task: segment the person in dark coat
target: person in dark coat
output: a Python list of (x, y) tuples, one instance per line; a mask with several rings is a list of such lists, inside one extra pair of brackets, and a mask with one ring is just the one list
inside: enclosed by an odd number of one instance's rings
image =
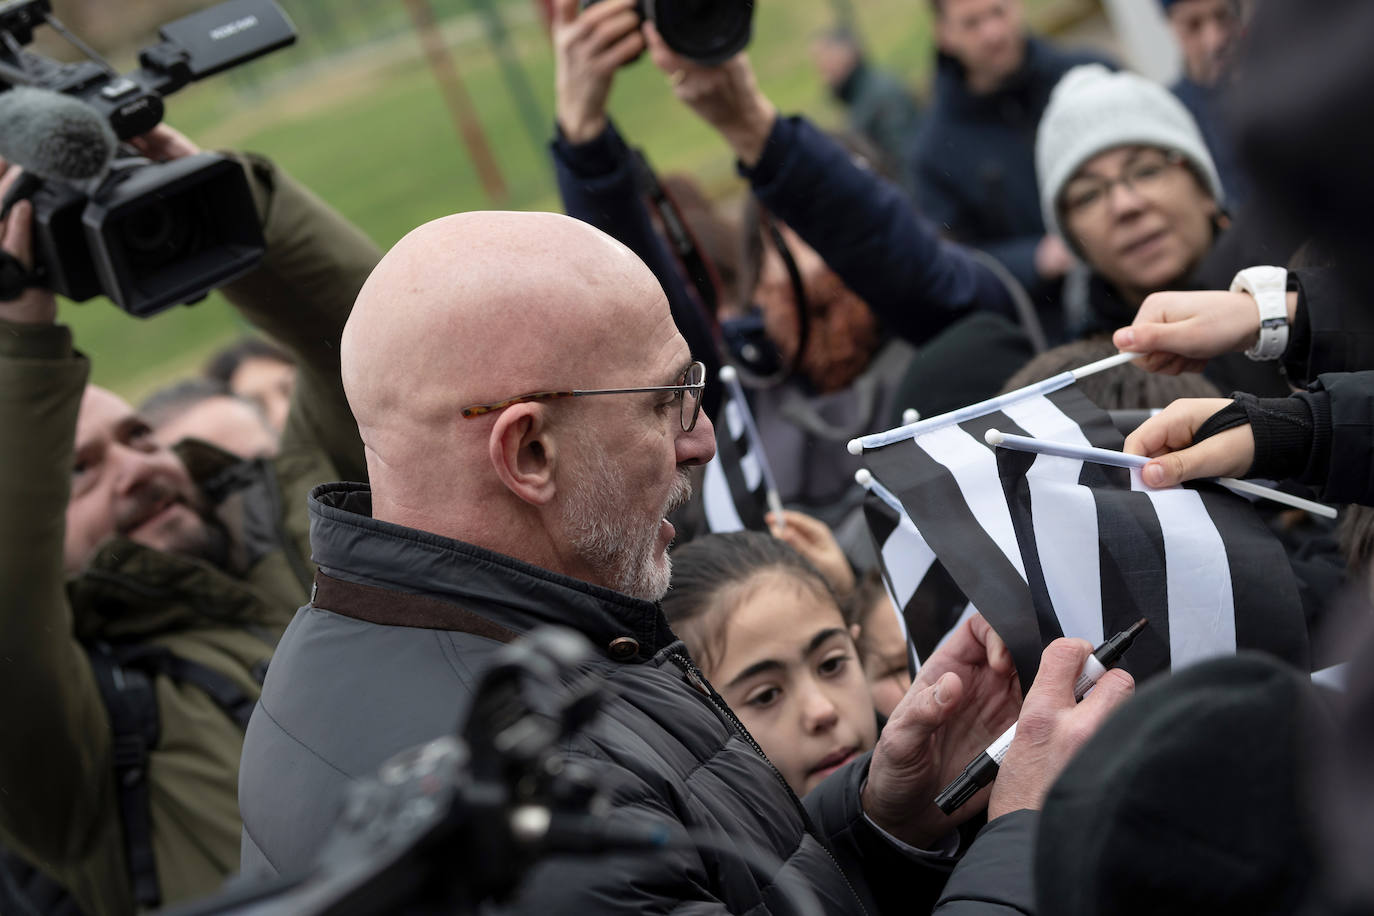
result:
[[(938, 53), (932, 101), (923, 124), (913, 161), (918, 205), (950, 237), (985, 250), (997, 258), (1028, 291), (1046, 323), (1058, 328), (1060, 285), (1073, 263), (1072, 254), (1044, 224), (1038, 203), (1034, 156), (1036, 131), (1055, 84), (1073, 66), (1094, 62), (1112, 65), (1105, 57), (1092, 52), (1060, 49), (1025, 33), (1022, 0), (932, 0)], [(1063, 336), (1051, 333), (1057, 343)]]
[[(742, 849), (757, 847), (782, 861), (782, 876), (757, 873), (728, 855), (672, 854), (554, 860), (533, 873), (513, 906), (519, 912), (774, 912), (785, 908), (776, 880), (804, 880), (828, 913), (918, 911), (932, 903), (952, 860), (931, 850), (959, 823), (933, 807), (934, 793), (1017, 714), (1019, 684), (1004, 644), (971, 624), (931, 658), (889, 721), (875, 749), (833, 774), (800, 803), (671, 633), (657, 602), (670, 581), (668, 513), (688, 497), (687, 471), (713, 455), (713, 425), (699, 410), (702, 378), (652, 273), (628, 249), (584, 223), (554, 214), (476, 213), (443, 218), (413, 231), (385, 256), (359, 296), (341, 345), (342, 378), (367, 451), (371, 485), (328, 484), (312, 494), (312, 540), (320, 571), (314, 594), (283, 637), (246, 736), (240, 787), (245, 868), (284, 873), (307, 866), (325, 838), (343, 789), (398, 751), (451, 730), (469, 704), (476, 675), (497, 647), (543, 622), (572, 627), (600, 649), (594, 665), (612, 691), (603, 714), (569, 749), (605, 777), (619, 823), (654, 822), (709, 830)], [(1009, 764), (1008, 812), (1035, 804), (1044, 791), (1042, 757), (1063, 755), (1131, 689), (1125, 674), (1113, 678), (1095, 711), (1049, 691), (1052, 715), (1081, 720), (1071, 729), (1034, 729), (1021, 748), (1027, 764)], [(1085, 653), (1057, 644), (1050, 649), (1073, 654), (1075, 673)]]
[[(844, 448), (850, 438), (890, 427), (906, 406), (927, 411), (962, 406), (990, 395), (1031, 353), (1025, 338), (1005, 317), (1016, 314), (1009, 286), (974, 252), (940, 238), (898, 189), (856, 162), (847, 150), (802, 118), (781, 117), (759, 90), (743, 54), (718, 69), (683, 63), (679, 91), (693, 92), (703, 79), (719, 79), (743, 105), (712, 124), (727, 139), (760, 133), (760, 150), (735, 150), (754, 194), (745, 228), (739, 299), (757, 303), (770, 340), (796, 372), (771, 388), (753, 391), (751, 400), (784, 502), (827, 521), (857, 562), (872, 551), (858, 510), (864, 493), (852, 480), (861, 462)], [(555, 24), (558, 134), (551, 150), (566, 211), (621, 240), (644, 259), (662, 283), (685, 335), (699, 312), (673, 259), (651, 225), (637, 190), (630, 151), (603, 108), (618, 63), (643, 40), (635, 18), (601, 2), (579, 13), (574, 3)], [(799, 295), (762, 215), (765, 211), (798, 268)], [(805, 350), (801, 352), (798, 309), (804, 298), (812, 327)], [(897, 391), (916, 391), (912, 400), (896, 401)], [(943, 362), (932, 355), (958, 350)]]
[[(1374, 348), (1368, 345), (1374, 324), (1366, 310), (1359, 320), (1332, 328), (1332, 310), (1345, 315), (1358, 314), (1350, 286), (1321, 273), (1307, 276), (1301, 291), (1287, 294), (1287, 342), (1283, 362), (1293, 380), (1307, 387), (1288, 397), (1259, 398), (1239, 392), (1231, 399), (1188, 399), (1177, 401), (1127, 438), (1126, 450), (1158, 459), (1145, 467), (1142, 478), (1151, 486), (1166, 486), (1201, 477), (1224, 476), (1293, 480), (1316, 489), (1325, 502), (1374, 504), (1374, 483), (1369, 456), (1374, 453)], [(1132, 326), (1116, 332), (1118, 347), (1147, 354), (1143, 364), (1158, 371), (1178, 371), (1199, 366), (1212, 357), (1253, 347), (1260, 334), (1260, 316), (1254, 299), (1247, 293), (1216, 292), (1163, 297)]]
[[(1196, 123), (1178, 100), (1164, 88), (1137, 75), (1090, 65), (1070, 71), (1055, 89), (1037, 137), (1036, 156), (1041, 205), (1047, 225), (1062, 236), (1088, 269), (1080, 293), (1066, 292), (1066, 313), (1073, 338), (1112, 331), (1130, 322), (1148, 295), (1162, 290), (1213, 289), (1229, 285), (1237, 271), (1254, 265), (1285, 263), (1288, 255), (1275, 259), (1274, 252), (1247, 247), (1253, 239), (1232, 226), (1220, 177)], [(1279, 371), (1235, 356), (1208, 366), (1207, 376), (1223, 390), (1244, 390), (1267, 396), (1285, 395), (1290, 388)]]
[(855, 34), (847, 28), (838, 27), (818, 35), (811, 43), (811, 57), (825, 84), (847, 111), (849, 130), (872, 143), (881, 154), (885, 171), (894, 172), (904, 171), (912, 156), (921, 121), (921, 110), (909, 89), (891, 74), (879, 68), (867, 59)]
[(1183, 73), (1170, 88), (1194, 117), (1216, 164), (1232, 208), (1240, 207), (1248, 196), (1249, 183), (1239, 166), (1233, 137), (1226, 115), (1226, 100), (1233, 87), (1232, 59), (1244, 31), (1239, 0), (1160, 0), (1171, 30), (1182, 53)]

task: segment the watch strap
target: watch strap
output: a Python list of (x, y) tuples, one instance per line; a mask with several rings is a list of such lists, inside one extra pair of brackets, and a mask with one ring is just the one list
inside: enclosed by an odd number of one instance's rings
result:
[(1257, 266), (1244, 269), (1236, 274), (1229, 289), (1233, 292), (1245, 292), (1255, 300), (1260, 320), (1259, 336), (1255, 345), (1244, 354), (1254, 361), (1270, 361), (1279, 359), (1286, 349), (1289, 335), (1289, 324), (1287, 308), (1288, 272), (1285, 268), (1270, 266)]

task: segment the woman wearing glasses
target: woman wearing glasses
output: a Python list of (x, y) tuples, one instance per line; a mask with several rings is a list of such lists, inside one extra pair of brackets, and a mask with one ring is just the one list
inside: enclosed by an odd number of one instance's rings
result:
[[(1288, 252), (1253, 252), (1253, 240), (1231, 223), (1217, 170), (1193, 118), (1171, 92), (1139, 76), (1092, 65), (1072, 69), (1057, 86), (1038, 130), (1036, 157), (1045, 225), (1060, 233), (1084, 266), (1066, 287), (1065, 309), (1070, 337), (1095, 336), (1129, 324), (1148, 294), (1167, 290), (1225, 288), (1238, 270), (1256, 264), (1286, 261)], [(1267, 395), (1287, 394), (1287, 383), (1276, 369), (1235, 356), (1213, 362), (1207, 375), (1224, 390), (1239, 389)]]

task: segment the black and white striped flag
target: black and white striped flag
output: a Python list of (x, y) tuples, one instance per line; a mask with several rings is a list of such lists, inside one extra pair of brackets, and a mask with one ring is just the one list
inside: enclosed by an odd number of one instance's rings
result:
[(765, 514), (774, 508), (780, 509), (772, 474), (743, 390), (732, 367), (724, 367), (720, 373), (723, 389), (721, 404), (715, 424), (716, 436), (716, 454), (704, 470), (701, 497), (708, 529), (714, 533), (748, 530), (768, 531)]
[(908, 645), (913, 676), (920, 665), (966, 618), (976, 613), (976, 609), (936, 557), (896, 497), (871, 477), (863, 482), (869, 491), (865, 499), (864, 513), (877, 555), (885, 589), (897, 614), (899, 625)]
[(1043, 645), (1062, 635), (1081, 637), (1096, 645), (1141, 617), (1151, 620), (1123, 665), (1137, 678), (1243, 648), (1264, 650), (1305, 667), (1309, 664), (1307, 634), (1295, 577), (1282, 547), (1243, 498), (1209, 484), (1162, 490), (1146, 489), (1138, 472), (1079, 460), (989, 447), (983, 438), (988, 429), (1054, 441), (1119, 450), (1124, 442), (1106, 414), (1080, 393), (1067, 374), (1002, 397), (861, 441), (872, 476), (900, 501), (912, 528), (907, 531), (891, 506), (870, 492), (869, 522), (914, 651), (923, 658), (963, 613), (954, 597), (935, 604), (934, 617), (925, 617), (917, 596), (957, 588), (985, 617), (1011, 649), (1024, 686), (1030, 685)]

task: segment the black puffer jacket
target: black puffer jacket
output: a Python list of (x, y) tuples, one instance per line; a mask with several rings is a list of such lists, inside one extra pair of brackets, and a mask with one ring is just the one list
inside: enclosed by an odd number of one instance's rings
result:
[[(609, 781), (617, 818), (665, 821), (721, 833), (736, 845), (756, 847), (785, 862), (784, 873), (812, 887), (827, 913), (925, 912), (947, 877), (943, 868), (909, 860), (866, 822), (857, 800), (867, 757), (831, 777), (802, 804), (688, 659), (656, 605), (568, 578), (447, 538), (373, 520), (370, 491), (363, 485), (333, 484), (315, 489), (311, 501), (313, 548), (323, 577), (314, 603), (301, 609), (282, 640), (246, 737), (240, 784), (245, 872), (287, 872), (308, 866), (330, 830), (343, 788), (397, 752), (453, 730), (469, 704), (478, 674), (501, 642), (472, 633), (472, 619), (515, 635), (545, 623), (574, 627), (605, 653), (597, 665), (615, 696), (573, 747)], [(555, 860), (534, 871), (514, 909), (528, 913), (777, 912), (786, 909), (774, 876), (755, 874), (728, 854), (673, 854)], [(343, 600), (325, 598), (340, 580), (367, 587), (373, 604), (389, 610), (420, 600), (430, 608), (428, 619), (384, 626), (346, 584)], [(467, 612), (466, 633), (455, 621)], [(887, 879), (891, 891), (875, 891)]]

